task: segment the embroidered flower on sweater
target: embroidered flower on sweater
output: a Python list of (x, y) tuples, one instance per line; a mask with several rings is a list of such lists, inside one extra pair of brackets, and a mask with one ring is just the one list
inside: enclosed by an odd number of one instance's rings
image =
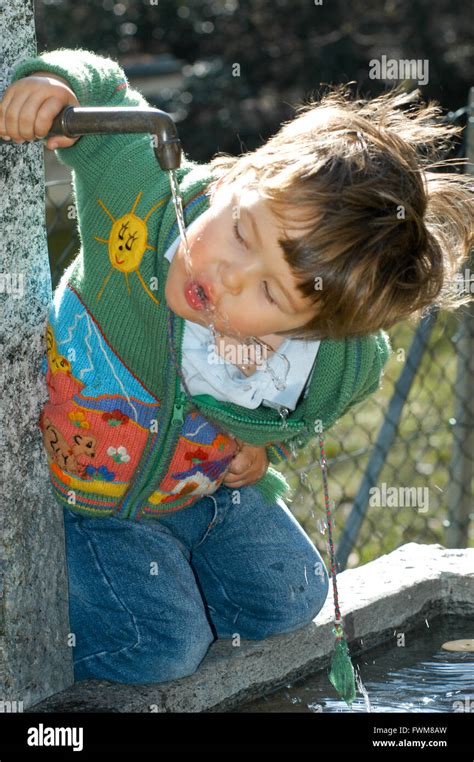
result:
[(115, 461), (119, 463), (126, 462), (130, 462), (130, 456), (124, 446), (119, 446), (118, 448), (110, 447), (107, 450), (107, 454)]
[(86, 429), (90, 428), (90, 424), (85, 415), (82, 411), (72, 411), (68, 413), (68, 417), (73, 425), (82, 428), (86, 428)]
[(120, 409), (115, 409), (110, 412), (104, 412), (102, 415), (103, 420), (107, 421), (110, 426), (119, 426), (122, 424), (126, 424), (129, 420), (129, 416), (121, 412)]
[(85, 470), (88, 475), (95, 476), (100, 480), (109, 481), (113, 481), (115, 477), (115, 472), (110, 471), (103, 465), (98, 468), (88, 465)]

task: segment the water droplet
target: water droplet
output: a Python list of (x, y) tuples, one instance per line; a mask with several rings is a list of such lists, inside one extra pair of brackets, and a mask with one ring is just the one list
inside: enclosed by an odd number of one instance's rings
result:
[(299, 475), (300, 481), (304, 486), (307, 486), (308, 482), (308, 476), (305, 471), (301, 471)]
[(325, 535), (327, 528), (327, 524), (323, 519), (319, 519), (317, 523), (318, 524), (318, 528), (321, 534), (324, 535)]
[(289, 447), (291, 454), (293, 458), (297, 457), (298, 451), (298, 449), (295, 441), (293, 440), (292, 439), (289, 443)]
[(354, 669), (355, 677), (357, 686), (363, 697), (366, 710), (369, 714), (372, 710), (371, 707), (368, 693), (363, 683), (359, 673), (357, 669)]

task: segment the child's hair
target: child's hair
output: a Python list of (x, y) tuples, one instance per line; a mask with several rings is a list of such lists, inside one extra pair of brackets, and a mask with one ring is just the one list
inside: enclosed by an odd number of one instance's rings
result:
[(299, 115), (284, 124), (262, 147), (237, 157), (222, 153), (216, 154), (209, 164), (214, 179), (207, 189), (211, 196), (219, 179), (225, 185), (237, 180), (245, 188), (256, 188), (287, 231), (294, 220), (301, 235), (292, 239), (279, 239), (286, 261), (295, 275), (302, 297), (309, 297), (317, 308), (313, 319), (300, 328), (279, 333), (283, 336), (306, 339), (340, 338), (367, 334), (388, 328), (403, 319), (422, 317), (432, 304), (451, 311), (470, 301), (469, 293), (462, 293), (458, 271), (471, 252), (473, 226), (473, 179), (456, 172), (445, 172), (449, 167), (466, 163), (467, 159), (440, 159), (443, 151), (452, 146), (452, 139), (464, 129), (440, 120), (441, 108), (436, 101), (413, 103), (422, 96), (417, 88), (411, 93), (400, 92), (401, 85), (370, 100), (350, 98), (349, 84), (335, 86), (319, 100), (312, 100), (297, 107)]

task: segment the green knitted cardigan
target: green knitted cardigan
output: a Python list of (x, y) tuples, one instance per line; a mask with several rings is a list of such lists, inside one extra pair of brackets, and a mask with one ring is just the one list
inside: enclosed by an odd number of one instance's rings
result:
[[(189, 410), (197, 410), (221, 430), (252, 444), (266, 447), (270, 464), (277, 465), (292, 457), (315, 437), (315, 423), (319, 421), (325, 433), (349, 410), (379, 388), (384, 366), (392, 351), (387, 334), (383, 331), (360, 338), (322, 341), (317, 354), (313, 375), (306, 396), (302, 395), (296, 409), (284, 419), (277, 410), (265, 406), (249, 409), (205, 395), (194, 396), (191, 403), (181, 392), (178, 375), (169, 355), (168, 332), (168, 313), (172, 315), (175, 356), (180, 364), (184, 320), (168, 310), (164, 294), (168, 262), (163, 254), (179, 233), (167, 174), (158, 165), (149, 134), (84, 135), (72, 147), (55, 150), (58, 160), (72, 168), (81, 243), (80, 253), (67, 272), (68, 281), (104, 332), (109, 343), (132, 371), (161, 402), (161, 432), (181, 424)], [(150, 106), (143, 96), (129, 86), (124, 72), (115, 61), (81, 49), (60, 49), (22, 61), (13, 71), (13, 81), (41, 70), (62, 76), (67, 80), (82, 106)], [(126, 213), (139, 196), (137, 215), (142, 218), (157, 205), (148, 222), (148, 241), (157, 250), (144, 256), (139, 269), (145, 283), (155, 276), (159, 285), (155, 294), (161, 305), (157, 307), (137, 281), (133, 282), (135, 309), (133, 315), (128, 307), (125, 282), (117, 280), (113, 288), (105, 288), (100, 302), (95, 299), (98, 285), (104, 282), (106, 250), (95, 238), (106, 239), (112, 223), (104, 211), (104, 205), (118, 217)], [(208, 208), (209, 200), (204, 191), (212, 178), (208, 167), (191, 161), (184, 154), (182, 165), (177, 171), (187, 226)], [(269, 465), (266, 475), (254, 485), (272, 502), (291, 489), (280, 471)], [(141, 489), (131, 489), (127, 507), (120, 515), (127, 518), (135, 517), (145, 484), (151, 484), (152, 473), (146, 473), (140, 481)], [(172, 454), (166, 446), (149, 465), (154, 473), (162, 473)], [(190, 503), (189, 495), (182, 495), (172, 503), (173, 509)]]

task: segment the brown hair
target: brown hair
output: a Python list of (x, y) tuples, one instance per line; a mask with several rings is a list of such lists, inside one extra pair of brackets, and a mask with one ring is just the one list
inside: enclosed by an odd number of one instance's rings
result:
[(414, 103), (421, 96), (418, 89), (410, 93), (400, 92), (401, 85), (370, 100), (350, 97), (349, 84), (335, 86), (320, 99), (297, 106), (298, 116), (287, 122), (261, 147), (238, 157), (217, 153), (209, 164), (214, 179), (207, 191), (212, 194), (219, 179), (225, 186), (235, 181), (257, 189), (287, 231), (290, 219), (305, 223), (304, 235), (279, 239), (286, 261), (295, 275), (300, 293), (316, 306), (314, 318), (304, 326), (279, 335), (306, 339), (341, 338), (372, 333), (405, 319), (422, 317), (431, 304), (451, 311), (470, 301), (471, 296), (460, 293), (457, 271), (468, 255), (472, 244), (474, 183), (471, 177), (445, 170), (468, 161), (464, 159), (439, 159), (463, 128), (443, 123), (438, 102)]

